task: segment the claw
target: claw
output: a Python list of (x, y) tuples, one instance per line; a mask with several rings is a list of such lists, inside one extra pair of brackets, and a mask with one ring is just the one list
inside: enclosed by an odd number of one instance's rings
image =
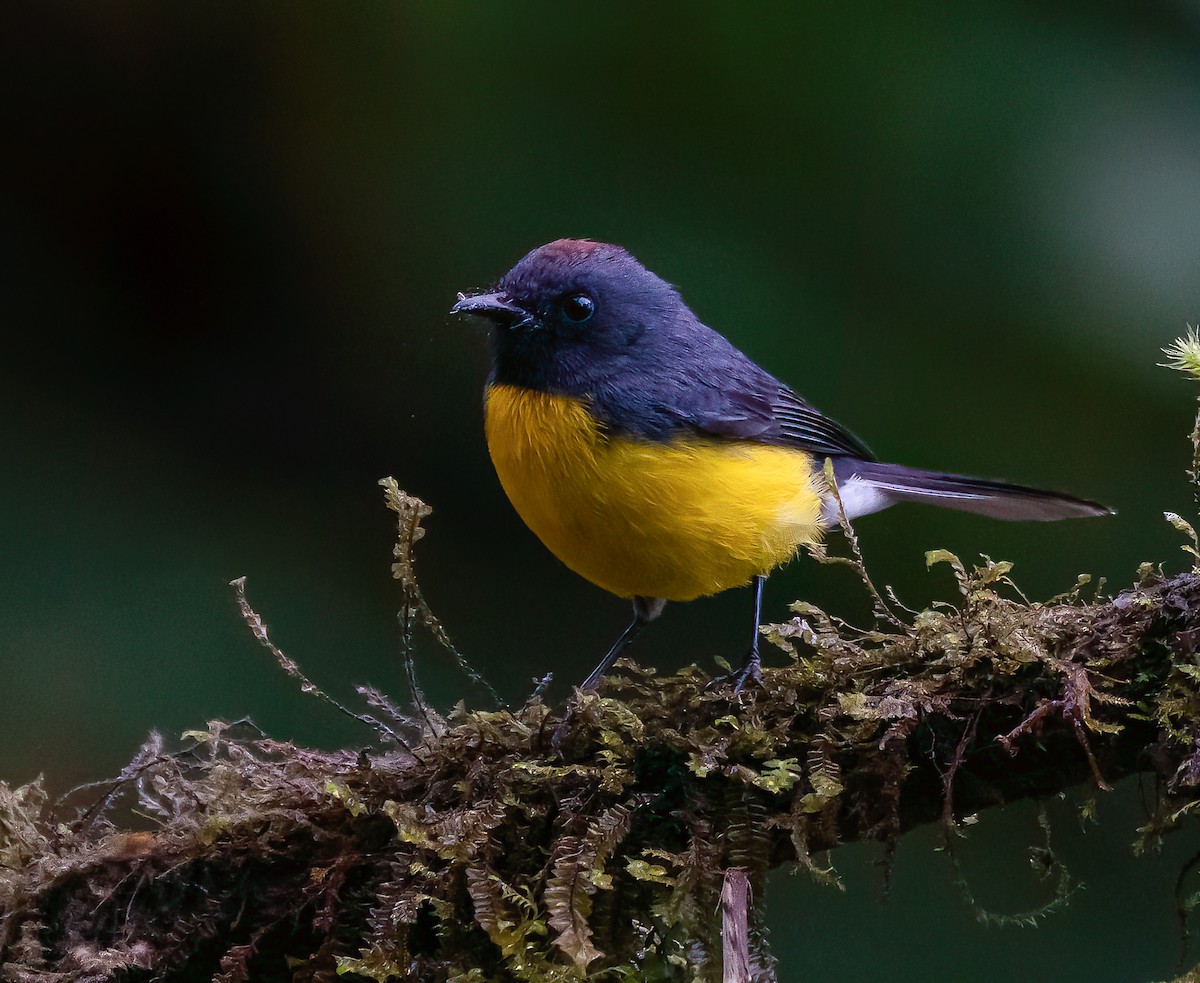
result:
[(752, 681), (765, 691), (765, 684), (762, 676), (759, 662), (756, 660), (744, 666), (729, 678), (734, 682), (733, 695), (738, 696), (748, 681)]
[(752, 651), (739, 669), (732, 673), (714, 678), (704, 687), (706, 691), (732, 683), (732, 697), (738, 697), (748, 682), (752, 681), (760, 687), (766, 689), (761, 672), (761, 663), (757, 652)]

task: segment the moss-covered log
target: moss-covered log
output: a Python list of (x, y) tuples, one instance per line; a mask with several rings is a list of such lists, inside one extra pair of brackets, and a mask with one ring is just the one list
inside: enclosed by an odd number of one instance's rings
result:
[[(317, 752), (266, 739), (249, 728), (214, 725), (173, 751), (152, 740), (109, 788), (52, 808), (37, 785), (0, 791), (0, 975), (6, 981), (107, 980), (316, 980), (353, 978), (466, 981), (604, 979), (653, 980), (721, 979), (718, 903), (725, 870), (744, 869), (753, 888), (771, 866), (798, 861), (820, 875), (812, 855), (853, 839), (893, 840), (915, 824), (954, 821), (988, 806), (1086, 783), (1102, 786), (1137, 770), (1157, 773), (1157, 812), (1142, 834), (1155, 837), (1182, 821), (1199, 797), (1200, 579), (1193, 572), (1166, 579), (1144, 568), (1138, 585), (1112, 599), (1031, 604), (1016, 598), (1003, 563), (966, 570), (949, 554), (931, 555), (955, 571), (960, 602), (901, 617), (877, 594), (881, 630), (859, 632), (808, 606), (767, 634), (793, 657), (736, 701), (695, 667), (665, 678), (623, 661), (600, 693), (577, 696), (566, 719), (536, 698), (517, 711), (400, 714), (372, 693), (388, 723), (376, 722), (384, 748), (375, 753)], [(412, 577), (410, 545), (419, 537), (420, 509), (402, 532), (396, 572), (406, 591), (406, 618), (429, 621)], [(754, 929), (750, 926), (751, 970), (767, 980), (773, 968)], [(121, 822), (127, 804), (154, 821), (134, 830)]]

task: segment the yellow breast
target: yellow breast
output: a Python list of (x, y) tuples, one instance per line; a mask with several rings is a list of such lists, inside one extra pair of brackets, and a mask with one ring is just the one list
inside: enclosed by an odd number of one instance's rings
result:
[(684, 601), (743, 584), (788, 560), (801, 545), (819, 540), (822, 480), (812, 457), (802, 451), (753, 443), (695, 437), (669, 443), (608, 436), (580, 400), (506, 385), (493, 385), (485, 395), (485, 425), (489, 451), (503, 487), (519, 515), (548, 548), (571, 569), (606, 590), (623, 597), (644, 596)]

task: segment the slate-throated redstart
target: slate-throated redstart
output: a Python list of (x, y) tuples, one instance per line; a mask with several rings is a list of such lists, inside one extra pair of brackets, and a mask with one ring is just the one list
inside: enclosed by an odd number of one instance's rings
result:
[(823, 473), (828, 458), (845, 513), (850, 520), (908, 500), (1007, 519), (1049, 520), (1111, 514), (1100, 504), (1054, 492), (878, 462), (858, 438), (817, 410), (697, 318), (675, 290), (619, 246), (564, 238), (531, 251), (488, 292), (460, 297), (451, 312), (480, 315), (492, 322), (493, 365), (485, 393), (485, 431), (490, 454), (505, 492), (526, 524), (566, 566), (609, 592), (633, 601), (633, 619), (582, 686), (591, 689), (642, 628), (661, 613), (667, 600), (685, 601), (753, 582), (754, 627), (749, 653), (734, 679), (735, 691), (759, 673), (759, 625), (765, 576), (839, 521), (837, 505)]

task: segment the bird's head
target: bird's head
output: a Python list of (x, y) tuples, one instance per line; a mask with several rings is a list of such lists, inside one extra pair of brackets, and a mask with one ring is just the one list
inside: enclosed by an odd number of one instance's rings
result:
[(622, 247), (586, 240), (560, 239), (531, 251), (500, 279), (493, 289), (472, 296), (461, 295), (451, 313), (480, 315), (492, 322), (496, 381), (568, 393), (582, 392), (642, 350), (655, 347), (656, 336), (668, 332), (686, 310), (675, 288), (645, 268)]

